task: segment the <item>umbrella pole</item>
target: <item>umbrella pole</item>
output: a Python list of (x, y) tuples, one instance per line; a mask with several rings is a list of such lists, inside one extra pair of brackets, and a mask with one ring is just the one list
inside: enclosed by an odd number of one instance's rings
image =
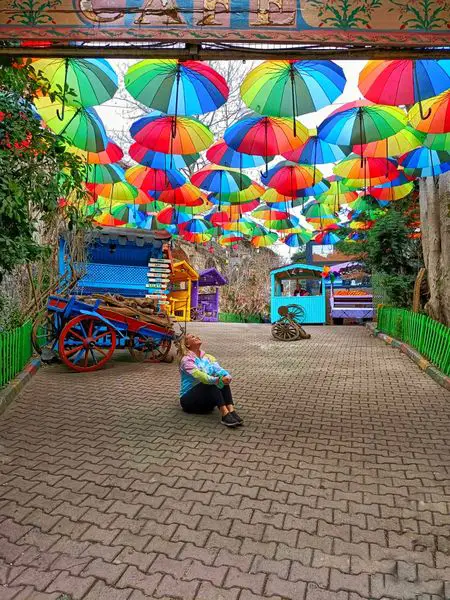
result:
[(427, 120), (430, 116), (432, 111), (430, 107), (425, 115), (423, 109), (422, 102), (420, 96), (420, 91), (417, 73), (416, 70), (416, 61), (413, 61), (414, 84), (417, 90), (417, 92), (419, 108), (420, 115), (422, 120)]
[(63, 88), (62, 105), (62, 110), (60, 114), (59, 109), (56, 110), (56, 113), (59, 120), (62, 121), (64, 120), (65, 110), (65, 99), (67, 83), (69, 60), (67, 57), (65, 60), (65, 71)]
[(313, 188), (316, 182), (316, 166), (317, 150), (318, 138), (316, 137), (314, 145), (313, 168)]
[(268, 141), (267, 137), (268, 133), (268, 123), (267, 118), (266, 116), (264, 121), (265, 137), (265, 175), (266, 179), (268, 175)]
[(292, 101), (293, 123), (293, 127), (294, 137), (297, 137), (296, 124), (296, 111), (297, 113), (295, 86), (295, 76), (293, 64), (291, 62), (290, 69), (291, 89)]
[(361, 161), (360, 165), (362, 169), (364, 164), (363, 147), (365, 144), (365, 139), (363, 123), (363, 112), (361, 107), (359, 107), (358, 109), (358, 113), (359, 127), (360, 133), (361, 155)]

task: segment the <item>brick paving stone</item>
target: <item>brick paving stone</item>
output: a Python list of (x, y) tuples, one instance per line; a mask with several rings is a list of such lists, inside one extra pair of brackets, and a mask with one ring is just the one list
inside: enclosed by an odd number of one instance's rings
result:
[(357, 327), (306, 327), (313, 337), (305, 343), (281, 344), (271, 338), (269, 325), (191, 324), (190, 328), (206, 339), (207, 348), (234, 373), (233, 391), (247, 424), (238, 430), (224, 431), (216, 415), (184, 415), (177, 403), (178, 381), (177, 364), (141, 365), (118, 351), (107, 369), (76, 378), (60, 364), (40, 371), (0, 419), (0, 439), (4, 439), (0, 469), (0, 557), (5, 560), (7, 587), (0, 587), (0, 600), (56, 600), (57, 586), (84, 600), (143, 600), (147, 598), (195, 600), (256, 600), (260, 598), (307, 600), (404, 600), (449, 600), (450, 538), (448, 534), (450, 506), (448, 432), (450, 424), (450, 395), (406, 358)]

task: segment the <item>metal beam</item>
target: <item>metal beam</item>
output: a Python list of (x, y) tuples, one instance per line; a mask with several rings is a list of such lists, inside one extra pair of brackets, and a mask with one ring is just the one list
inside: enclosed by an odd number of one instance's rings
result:
[(172, 45), (163, 46), (158, 44), (144, 43), (134, 45), (135, 43), (108, 46), (103, 44), (95, 45), (80, 45), (66, 46), (56, 45), (44, 48), (13, 46), (0, 46), (0, 55), (30, 57), (97, 57), (123, 59), (156, 58), (170, 58), (208, 60), (261, 60), (287, 58), (300, 58), (312, 60), (325, 58), (339, 60), (374, 59), (393, 59), (397, 58), (420, 59), (437, 59), (450, 58), (450, 47), (444, 48), (437, 48), (401, 47), (395, 46), (382, 48), (373, 46), (324, 47), (312, 46), (288, 46), (263, 48), (259, 47), (230, 45), (187, 44), (181, 47)]

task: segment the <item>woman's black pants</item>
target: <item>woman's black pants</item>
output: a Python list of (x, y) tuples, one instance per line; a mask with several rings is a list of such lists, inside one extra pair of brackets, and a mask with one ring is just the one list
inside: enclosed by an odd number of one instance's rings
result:
[(211, 412), (214, 408), (226, 405), (232, 405), (233, 401), (230, 386), (226, 385), (221, 389), (214, 385), (199, 383), (180, 398), (180, 403), (182, 408), (185, 412), (192, 413), (203, 414)]

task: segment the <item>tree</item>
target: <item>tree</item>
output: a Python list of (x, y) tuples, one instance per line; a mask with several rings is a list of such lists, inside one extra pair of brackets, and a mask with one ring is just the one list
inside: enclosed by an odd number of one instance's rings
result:
[(427, 278), (430, 297), (425, 306), (425, 310), (431, 317), (440, 321), (450, 327), (450, 215), (449, 211), (450, 203), (450, 172), (435, 179), (431, 177), (420, 180), (420, 209), (422, 236), (422, 246), (424, 262), (427, 272)]
[(373, 227), (367, 231), (365, 239), (359, 242), (341, 242), (336, 246), (340, 251), (355, 256), (355, 260), (363, 261), (371, 273), (374, 287), (381, 287), (385, 298), (388, 303), (395, 306), (410, 307), (411, 303), (414, 281), (418, 271), (422, 264), (420, 248), (420, 241), (411, 236), (410, 218), (405, 208), (411, 205), (414, 198), (410, 197), (403, 202), (393, 202), (387, 211), (379, 215)]
[(293, 254), (291, 259), (292, 263), (303, 263), (306, 259), (306, 245), (299, 247), (294, 254)]
[[(0, 66), (0, 274), (12, 271), (16, 265), (32, 262), (49, 250), (44, 242), (49, 225), (64, 217), (71, 228), (84, 222), (74, 203), (63, 215), (59, 209), (59, 199), (71, 194), (81, 199), (84, 195), (83, 179), (84, 168), (80, 160), (68, 152), (60, 139), (48, 129), (43, 128), (32, 106), (32, 100), (39, 94), (47, 94), (48, 82), (35, 74), (28, 61), (23, 63), (10, 59), (3, 59)], [(51, 96), (56, 99), (56, 93)]]

